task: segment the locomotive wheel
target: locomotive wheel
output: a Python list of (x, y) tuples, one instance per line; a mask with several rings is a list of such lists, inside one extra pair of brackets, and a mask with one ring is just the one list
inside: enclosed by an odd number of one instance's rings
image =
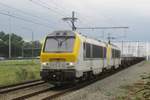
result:
[(88, 74), (88, 79), (93, 79), (94, 77), (94, 75), (92, 71), (91, 70)]
[(104, 68), (102, 70), (103, 73), (107, 72), (107, 70), (108, 69)]
[(117, 70), (116, 69), (115, 66), (112, 66), (110, 70), (113, 71)]
[(83, 73), (83, 75), (81, 79), (81, 81), (84, 81), (88, 79), (88, 73), (86, 72), (87, 73)]

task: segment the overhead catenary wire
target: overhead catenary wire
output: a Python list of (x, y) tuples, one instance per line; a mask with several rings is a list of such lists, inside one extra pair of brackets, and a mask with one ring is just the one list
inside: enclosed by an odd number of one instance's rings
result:
[(20, 20), (31, 23), (35, 24), (46, 27), (50, 28), (51, 26), (37, 22), (33, 21), (34, 20), (27, 19), (13, 15), (9, 13), (4, 12), (6, 13), (2, 12), (0, 12), (1, 15), (9, 16), (14, 18)]
[(37, 2), (33, 0), (30, 0), (31, 2), (44, 8), (47, 9), (60, 16), (60, 15), (63, 16), (67, 16), (63, 14), (47, 6), (41, 3)]
[[(52, 1), (50, 4), (47, 3), (41, 0), (38, 0), (38, 2), (42, 3), (43, 5), (47, 5), (48, 7), (53, 6), (53, 7), (51, 7), (51, 9), (59, 13), (61, 13), (62, 15), (65, 15), (65, 16), (68, 15), (65, 11), (65, 10), (64, 10), (65, 8), (63, 8), (55, 4)], [(60, 12), (58, 12), (59, 10)], [(55, 8), (53, 9), (53, 8)], [(53, 4), (53, 5), (52, 4)], [(54, 9), (55, 9), (55, 10)]]
[[(56, 7), (55, 7), (56, 9), (54, 10), (53, 7), (50, 7), (50, 5), (47, 3), (41, 0), (30, 0), (31, 2), (42, 7), (45, 8), (59, 15), (61, 15), (61, 16), (66, 16), (67, 14), (64, 11), (59, 12), (60, 11), (59, 8), (61, 8), (61, 9), (66, 9), (67, 10), (66, 8), (63, 7), (60, 7), (60, 5), (59, 6), (56, 3), (54, 3), (51, 1), (51, 3), (53, 3)], [(86, 22), (86, 24), (89, 22), (88, 19), (84, 18), (83, 16), (82, 19), (84, 19), (85, 20), (86, 19), (86, 21), (84, 21), (84, 24)], [(83, 21), (79, 20), (81, 23), (83, 23)], [(61, 12), (63, 12), (62, 14)], [(38, 1), (38, 2), (37, 2)], [(65, 14), (64, 13), (65, 13)], [(65, 14), (66, 14), (66, 15)], [(70, 25), (69, 26), (70, 26)]]
[(89, 18), (91, 18), (86, 15), (84, 15), (84, 18), (80, 12), (76, 12), (77, 15), (79, 15), (78, 18), (79, 16), (79, 21), (84, 24), (86, 24), (84, 25), (88, 24), (92, 22), (89, 22)]
[[(42, 1), (42, 0), (38, 0), (39, 2), (35, 2), (35, 0), (29, 0), (32, 1), (33, 3), (35, 3), (45, 8), (49, 9), (50, 11), (52, 11), (58, 14), (63, 16), (66, 16), (65, 15), (51, 8), (51, 7), (48, 7), (49, 5), (47, 3)], [(19, 18), (20, 20), (22, 19), (23, 20), (27, 22), (34, 23), (34, 24), (41, 24), (41, 25), (48, 26), (49, 25), (43, 24), (38, 22), (36, 22), (30, 19), (26, 19), (18, 16), (19, 16), (11, 15), (11, 17), (17, 18), (16, 17)], [(27, 14), (27, 13), (20, 10), (19, 8), (18, 11), (21, 11), (22, 13)], [(34, 17), (39, 18), (38, 16), (35, 16), (33, 15)], [(81, 27), (77, 27), (78, 29), (81, 29)], [(57, 7), (57, 4), (55, 8), (57, 8), (58, 11), (58, 7)], [(5, 13), (5, 15), (8, 13)], [(91, 28), (91, 29), (94, 29), (94, 28)], [(39, 3), (40, 2), (40, 3)], [(6, 6), (7, 6), (7, 5)], [(32, 16), (32, 15), (31, 15)]]
[(59, 5), (54, 1), (52, 0), (48, 0), (57, 7), (62, 8), (60, 9), (64, 9), (68, 11), (70, 10), (68, 9), (67, 8), (62, 6), (62, 2), (60, 6), (60, 2)]
[[(51, 4), (54, 4), (56, 7), (60, 8), (68, 12), (73, 11), (69, 9), (67, 7), (64, 7), (62, 6), (62, 3), (59, 3), (59, 5), (57, 4), (56, 0), (53, 1), (53, 0), (49, 0), (51, 2)], [(80, 12), (75, 11), (78, 17), (79, 17), (79, 20), (80, 22), (83, 22), (83, 21), (81, 21), (81, 20), (86, 20), (84, 22), (86, 22), (87, 25), (87, 22), (89, 22), (88, 20), (90, 19), (88, 19), (89, 18), (89, 16), (86, 16), (84, 15), (84, 18)], [(79, 13), (79, 16), (78, 16)], [(82, 19), (80, 20), (80, 19)], [(41, 1), (41, 0), (40, 0)], [(75, 9), (74, 9), (75, 10)]]
[(75, 17), (75, 13), (76, 12), (72, 11), (72, 17), (65, 17), (61, 19), (64, 21), (70, 21), (72, 25), (72, 30), (75, 31), (76, 29), (75, 23), (78, 18)]
[[(76, 11), (75, 11), (78, 17), (78, 21), (84, 24), (90, 24), (88, 23), (89, 21), (88, 20), (90, 19), (86, 18), (88, 17), (84, 15), (84, 16), (83, 18), (82, 14)], [(50, 4), (54, 4), (55, 6), (64, 10), (67, 12), (73, 11), (69, 9), (67, 7), (63, 7), (61, 2), (60, 4), (59, 2), (59, 5), (57, 4), (58, 3), (52, 0), (48, 0), (52, 3)], [(65, 14), (67, 15), (66, 12)], [(79, 17), (78, 15), (79, 13)], [(40, 1), (41, 1), (42, 0), (40, 0)], [(70, 14), (69, 13), (69, 15), (70, 15)], [(84, 21), (83, 22), (83, 20), (84, 20)]]
[(130, 27), (124, 27), (118, 26), (120, 27), (77, 27), (77, 29), (128, 29)]
[[(50, 10), (50, 11), (52, 11), (60, 16), (63, 16), (63, 17), (67, 15), (66, 12), (64, 12), (64, 10), (61, 10), (65, 8), (61, 8), (60, 6), (59, 7), (56, 4), (55, 7), (54, 6), (52, 8), (51, 5), (49, 5), (49, 4), (41, 0), (38, 0), (38, 2), (35, 1), (33, 0), (30, 0), (31, 2), (35, 3), (35, 4), (45, 8), (46, 9)], [(67, 22), (68, 25), (69, 25), (69, 27), (71, 27), (71, 25)], [(53, 8), (55, 8), (55, 10)], [(58, 12), (61, 11), (61, 12)], [(61, 9), (60, 8), (61, 8)], [(62, 13), (63, 12), (63, 13)]]
[[(63, 14), (54, 10), (52, 8), (46, 6), (49, 6), (46, 2), (43, 2), (44, 1), (38, 0), (39, 2), (35, 2), (34, 0), (30, 0), (32, 2), (36, 4), (45, 8), (51, 11), (53, 11), (58, 14), (62, 16), (66, 16), (65, 14)], [(72, 26), (68, 22), (67, 23), (69, 26)], [(39, 3), (40, 2), (40, 3)], [(58, 9), (58, 8), (57, 8)]]
[[(86, 30), (90, 30), (88, 29), (92, 30), (97, 29), (99, 30), (99, 29), (104, 31), (104, 30), (117, 29), (128, 29), (130, 27), (118, 26), (116, 27), (77, 27), (77, 29)], [(110, 36), (110, 33), (108, 33), (108, 37), (107, 38), (109, 41), (109, 43), (111, 39), (113, 39), (124, 38), (124, 36), (114, 37)], [(104, 38), (104, 32), (103, 34), (103, 40)]]
[(16, 8), (8, 5), (0, 2), (0, 4), (1, 6), (9, 8), (17, 11), (18, 12), (19, 12), (25, 15), (29, 15), (31, 17), (35, 18), (48, 22), (49, 20), (48, 19), (44, 19), (39, 16), (34, 15), (30, 13), (24, 11)]

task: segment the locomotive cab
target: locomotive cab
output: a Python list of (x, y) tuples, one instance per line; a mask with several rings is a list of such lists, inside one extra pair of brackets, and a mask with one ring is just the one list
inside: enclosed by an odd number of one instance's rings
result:
[(48, 34), (43, 45), (41, 52), (40, 61), (41, 59), (41, 71), (40, 73), (43, 80), (50, 82), (50, 83), (55, 85), (67, 83), (71, 83), (75, 81), (83, 81), (92, 77), (98, 75), (102, 72), (105, 71), (104, 69), (118, 68), (119, 64), (121, 63), (120, 60), (120, 51), (118, 47), (112, 44), (110, 44), (90, 38), (76, 32), (72, 31), (55, 31), (54, 33)]
[(77, 61), (79, 48), (80, 48), (80, 41), (78, 37), (74, 32), (70, 31), (55, 31), (47, 36), (45, 40), (44, 44), (42, 48), (40, 60), (41, 60), (41, 70), (40, 74), (43, 80), (47, 81), (47, 80), (51, 82), (52, 84), (56, 84), (58, 82), (62, 82), (60, 83), (67, 81), (73, 80), (75, 77), (75, 70), (74, 68)]

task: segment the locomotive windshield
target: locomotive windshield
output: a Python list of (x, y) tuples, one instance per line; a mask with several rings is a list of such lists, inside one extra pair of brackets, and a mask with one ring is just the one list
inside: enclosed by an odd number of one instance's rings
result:
[(45, 44), (44, 52), (52, 52), (56, 53), (67, 52), (72, 52), (73, 51), (74, 41), (75, 37), (73, 36), (54, 36), (50, 37), (47, 37)]

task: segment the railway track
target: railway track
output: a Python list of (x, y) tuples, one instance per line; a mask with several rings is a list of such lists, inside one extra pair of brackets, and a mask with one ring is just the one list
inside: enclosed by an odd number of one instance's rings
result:
[(126, 68), (121, 68), (123, 69), (118, 69), (114, 71), (109, 72), (109, 75), (107, 72), (103, 73), (97, 77), (92, 79), (93, 80), (88, 80), (84, 82), (80, 82), (79, 84), (66, 86), (67, 87), (56, 87), (48, 88), (47, 90), (37, 91), (31, 94), (26, 95), (16, 98), (12, 99), (15, 100), (25, 100), (23, 99), (32, 100), (36, 100), (34, 99), (41, 100), (49, 100), (54, 99), (58, 97), (71, 92), (82, 88), (87, 86), (95, 82), (103, 79), (116, 73)]
[[(37, 85), (37, 88), (36, 86), (37, 90), (32, 92), (29, 91), (28, 93), (22, 94), (12, 98), (10, 99), (17, 100), (26, 100), (24, 99), (31, 100), (49, 100), (54, 99), (58, 97), (71, 92), (79, 89), (89, 85), (97, 81), (101, 80), (118, 72), (124, 69), (130, 67), (128, 66), (122, 66), (122, 67), (118, 69), (113, 71), (109, 71), (109, 73), (106, 72), (99, 75), (100, 76), (95, 77), (92, 79), (82, 82), (79, 83), (75, 85), (70, 85), (63, 87), (45, 86), (47, 87), (40, 89), (38, 89), (39, 88)], [(14, 90), (23, 89), (24, 89), (24, 87), (20, 87), (20, 89), (17, 85), (18, 88), (4, 90), (2, 91), (1, 89), (0, 93), (6, 93), (11, 91), (13, 92)], [(42, 82), (38, 81), (37, 84), (35, 81), (35, 84), (31, 83), (32, 84), (25, 86), (28, 87), (35, 86), (36, 84), (40, 85), (38, 84), (44, 84), (44, 82), (40, 81)], [(132, 63), (130, 66), (133, 65)], [(134, 64), (136, 64), (135, 62)]]
[(6, 93), (17, 90), (29, 87), (42, 84), (45, 83), (44, 81), (40, 80), (31, 80), (33, 81), (29, 81), (25, 82), (12, 85), (1, 87), (0, 88), (0, 94)]

